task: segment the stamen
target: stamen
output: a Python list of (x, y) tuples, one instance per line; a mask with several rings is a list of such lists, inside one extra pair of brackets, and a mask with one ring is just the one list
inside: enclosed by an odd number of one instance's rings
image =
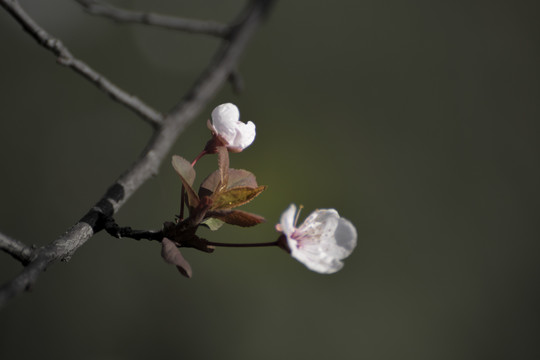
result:
[(296, 214), (293, 226), (296, 227), (297, 222), (301, 211), (304, 207), (303, 205), (299, 205), (299, 208)]

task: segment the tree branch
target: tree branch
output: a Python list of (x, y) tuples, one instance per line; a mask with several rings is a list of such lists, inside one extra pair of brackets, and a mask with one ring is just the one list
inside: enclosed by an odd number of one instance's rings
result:
[(82, 61), (74, 57), (68, 49), (61, 41), (53, 37), (37, 24), (24, 10), (20, 5), (17, 0), (0, 0), (0, 3), (38, 43), (54, 53), (57, 57), (58, 63), (68, 67), (86, 78), (99, 88), (110, 96), (115, 100), (132, 110), (153, 126), (156, 127), (163, 121), (163, 116), (158, 112), (134, 96), (129, 94), (121, 89), (106, 78), (91, 68)]
[(32, 248), (19, 241), (8, 236), (0, 232), (0, 249), (1, 249), (12, 256), (19, 261), (24, 264), (28, 263), (30, 260), (34, 251)]
[(151, 241), (162, 241), (164, 234), (162, 230), (135, 230), (130, 227), (120, 227), (115, 221), (112, 217), (105, 220), (104, 229), (108, 234), (114, 237), (119, 239), (124, 238), (129, 238), (137, 240), (145, 239)]
[[(240, 57), (248, 42), (269, 8), (273, 0), (256, 0), (250, 2), (239, 18), (230, 36), (218, 51), (215, 57), (190, 90), (159, 124), (141, 155), (118, 179), (106, 192), (104, 196), (74, 225), (63, 235), (52, 243), (36, 250), (32, 260), (21, 273), (0, 288), (0, 307), (6, 304), (9, 299), (32, 286), (46, 267), (58, 260), (67, 260), (88, 240), (96, 233), (104, 228), (105, 220), (113, 215), (133, 194), (145, 181), (158, 172), (159, 166), (170, 150), (178, 136), (192, 120), (196, 117), (206, 104), (226, 82), (229, 75), (235, 68)], [(20, 8), (16, 1), (1, 0), (1, 4), (27, 29), (32, 28), (31, 34), (39, 39), (48, 39), (34, 29), (39, 28)]]
[(230, 26), (216, 22), (210, 21), (205, 21), (182, 18), (153, 13), (128, 10), (120, 8), (94, 0), (76, 0), (80, 5), (84, 7), (86, 11), (93, 15), (101, 16), (109, 18), (119, 22), (141, 23), (142, 24), (166, 28), (168, 29), (179, 30), (191, 33), (205, 34), (225, 38), (231, 30)]

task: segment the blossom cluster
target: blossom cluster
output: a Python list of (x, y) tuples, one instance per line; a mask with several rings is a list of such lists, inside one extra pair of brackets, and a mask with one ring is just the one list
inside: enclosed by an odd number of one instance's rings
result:
[[(232, 244), (211, 242), (197, 236), (195, 232), (198, 226), (205, 226), (215, 231), (225, 223), (244, 227), (256, 225), (265, 221), (263, 217), (236, 209), (259, 195), (267, 187), (258, 185), (254, 175), (248, 171), (229, 168), (229, 152), (236, 153), (243, 151), (252, 144), (256, 136), (256, 128), (253, 122), (241, 122), (239, 109), (232, 103), (226, 103), (215, 107), (207, 124), (212, 136), (199, 156), (191, 163), (177, 155), (173, 156), (173, 166), (182, 179), (182, 201), (180, 213), (177, 223), (165, 223), (162, 255), (166, 261), (177, 266), (181, 273), (190, 277), (192, 269), (176, 247), (193, 247), (203, 251), (212, 252), (216, 246), (277, 246), (283, 249), (309, 269), (316, 272), (326, 274), (335, 273), (343, 267), (343, 260), (351, 254), (357, 243), (357, 230), (350, 221), (340, 216), (336, 209), (319, 209), (312, 212), (301, 225), (297, 226), (299, 212), (293, 203), (283, 212), (276, 227), (280, 234), (277, 241), (267, 243), (247, 244)], [(194, 166), (201, 157), (208, 154), (218, 154), (218, 169), (203, 181), (197, 193), (193, 188), (195, 173)], [(189, 209), (189, 217), (183, 218), (184, 205)]]

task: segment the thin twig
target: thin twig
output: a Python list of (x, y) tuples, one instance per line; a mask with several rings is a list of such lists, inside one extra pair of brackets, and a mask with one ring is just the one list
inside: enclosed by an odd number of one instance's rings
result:
[(22, 263), (25, 264), (29, 262), (31, 258), (34, 251), (32, 248), (26, 245), (20, 241), (12, 238), (0, 232), (0, 249), (4, 251), (9, 254)]
[(275, 246), (279, 246), (279, 242), (278, 241), (274, 241), (261, 243), (228, 243), (218, 242), (206, 241), (206, 244), (211, 246), (220, 247), (224, 247), (243, 248), (264, 247)]
[(237, 94), (239, 94), (243, 92), (244, 88), (244, 82), (242, 77), (239, 71), (235, 69), (230, 73), (229, 80), (231, 84), (233, 91)]
[(63, 45), (61, 41), (53, 37), (42, 28), (26, 13), (17, 0), (0, 0), (0, 3), (38, 43), (54, 53), (57, 57), (58, 63), (68, 67), (85, 77), (100, 89), (117, 101), (135, 112), (154, 127), (162, 123), (164, 117), (160, 113), (149, 106), (136, 97), (127, 93), (87, 65), (87, 64), (73, 56), (66, 46)]
[[(169, 152), (177, 137), (193, 119), (197, 116), (207, 103), (225, 83), (230, 73), (236, 66), (239, 59), (249, 40), (265, 15), (272, 0), (259, 0), (250, 2), (237, 23), (232, 34), (219, 50), (211, 63), (191, 89), (170, 112), (157, 128), (140, 157), (125, 171), (98, 202), (78, 223), (74, 225), (62, 236), (50, 244), (36, 250), (32, 261), (14, 278), (0, 287), (0, 307), (6, 304), (8, 300), (31, 286), (47, 266), (59, 260), (67, 260), (88, 240), (97, 232), (104, 228), (105, 219), (111, 216), (152, 176), (157, 173), (160, 165)], [(2, 5), (27, 29), (38, 26), (13, 0), (0, 0)], [(43, 38), (32, 31), (28, 31), (39, 40)]]
[(130, 238), (136, 240), (140, 240), (145, 239), (151, 241), (160, 241), (163, 239), (164, 235), (162, 230), (136, 230), (129, 227), (120, 227), (115, 221), (112, 217), (105, 220), (104, 228), (107, 233), (112, 236), (119, 239), (124, 238)]
[(86, 11), (93, 15), (101, 16), (109, 18), (119, 22), (139, 23), (154, 26), (194, 33), (210, 35), (225, 38), (229, 33), (231, 28), (228, 25), (212, 21), (206, 21), (190, 19), (158, 14), (149, 12), (134, 11), (120, 8), (99, 1), (91, 0), (76, 0), (80, 5), (84, 7)]

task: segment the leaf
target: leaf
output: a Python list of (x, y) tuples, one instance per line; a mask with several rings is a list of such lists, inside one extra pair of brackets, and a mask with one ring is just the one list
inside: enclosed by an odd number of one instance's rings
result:
[(215, 231), (219, 229), (224, 223), (223, 221), (217, 218), (212, 217), (204, 220), (201, 224), (202, 224), (208, 227), (211, 231)]
[(226, 223), (243, 227), (248, 227), (256, 225), (267, 221), (261, 216), (243, 211), (239, 210), (218, 210), (209, 213), (209, 215)]
[(194, 181), (196, 176), (196, 173), (194, 169), (188, 161), (180, 156), (176, 155), (173, 155), (172, 160), (172, 164), (177, 173), (184, 179), (189, 186), (193, 186)]
[(236, 187), (225, 191), (221, 193), (214, 197), (214, 202), (209, 210), (224, 209), (228, 209), (240, 206), (249, 202), (267, 188), (263, 185), (255, 188), (247, 187)]
[[(254, 188), (258, 187), (255, 175), (247, 170), (239, 169), (229, 169), (228, 174), (228, 182), (227, 189), (238, 187), (249, 187)], [(205, 195), (208, 196), (212, 195), (215, 191), (220, 181), (220, 174), (219, 170), (216, 170), (207, 177), (202, 183), (199, 190), (199, 196), (202, 197)]]
[(255, 175), (247, 170), (239, 169), (230, 169), (229, 174), (229, 179), (228, 188), (241, 187), (241, 186), (250, 187), (254, 188), (258, 186)]
[(185, 260), (180, 251), (172, 241), (167, 238), (162, 238), (162, 248), (161, 255), (165, 261), (170, 264), (175, 265), (180, 273), (188, 278), (192, 278), (192, 270), (190, 264)]
[(172, 164), (174, 168), (179, 175), (186, 191), (188, 198), (188, 203), (190, 207), (196, 207), (199, 203), (199, 198), (192, 188), (193, 183), (196, 175), (195, 171), (189, 162), (185, 159), (175, 154), (172, 158)]

